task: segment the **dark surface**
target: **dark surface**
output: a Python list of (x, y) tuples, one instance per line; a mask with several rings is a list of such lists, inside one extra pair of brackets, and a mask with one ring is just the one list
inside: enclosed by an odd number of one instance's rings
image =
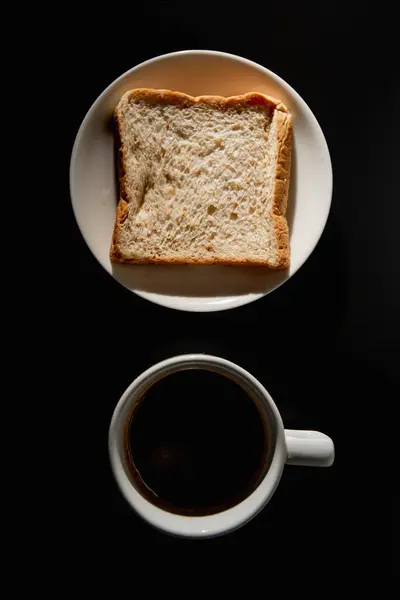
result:
[[(395, 472), (382, 476), (392, 458), (391, 410), (399, 398), (399, 238), (398, 143), (397, 138), (398, 68), (390, 48), (392, 41), (377, 11), (367, 13), (364, 4), (322, 3), (309, 9), (302, 2), (280, 8), (278, 3), (262, 7), (251, 4), (229, 10), (207, 1), (197, 5), (163, 2), (136, 4), (131, 18), (121, 19), (111, 12), (85, 21), (80, 13), (74, 20), (68, 58), (69, 84), (65, 92), (67, 110), (66, 168), (75, 134), (86, 112), (101, 91), (118, 75), (145, 59), (174, 50), (195, 48), (216, 49), (241, 55), (265, 65), (288, 81), (302, 96), (317, 117), (329, 144), (334, 172), (334, 192), (331, 213), (320, 243), (302, 269), (279, 290), (251, 305), (221, 313), (195, 314), (173, 311), (147, 303), (119, 286), (97, 263), (85, 245), (70, 211), (67, 182), (64, 195), (65, 221), (69, 225), (68, 260), (71, 268), (69, 336), (73, 342), (70, 364), (74, 397), (68, 408), (72, 417), (78, 410), (86, 446), (79, 453), (83, 473), (76, 508), (83, 521), (95, 520), (97, 533), (109, 527), (115, 549), (128, 542), (161, 558), (167, 552), (174, 560), (183, 555), (217, 559), (233, 550), (240, 560), (260, 546), (265, 560), (276, 567), (282, 552), (305, 569), (329, 565), (339, 579), (361, 558), (364, 570), (379, 546), (372, 539), (390, 520), (389, 492)], [(223, 538), (199, 542), (167, 537), (141, 521), (123, 500), (113, 480), (107, 458), (107, 430), (115, 404), (129, 383), (143, 370), (163, 358), (186, 352), (206, 352), (228, 358), (250, 371), (266, 386), (280, 409), (286, 428), (314, 428), (330, 434), (336, 445), (335, 465), (327, 469), (288, 467), (270, 504), (249, 525)], [(378, 553), (390, 557), (388, 537)], [(392, 514), (397, 514), (395, 494)], [(393, 532), (394, 549), (399, 547)]]

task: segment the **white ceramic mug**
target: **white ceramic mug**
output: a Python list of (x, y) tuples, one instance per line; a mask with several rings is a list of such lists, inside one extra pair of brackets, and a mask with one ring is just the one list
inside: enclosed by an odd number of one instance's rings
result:
[[(312, 466), (331, 466), (334, 460), (334, 448), (333, 441), (323, 433), (311, 431), (285, 430), (278, 409), (266, 389), (250, 373), (233, 363), (218, 357), (201, 354), (189, 354), (170, 358), (151, 367), (134, 380), (121, 397), (114, 411), (109, 430), (109, 455), (113, 472), (122, 494), (137, 513), (152, 525), (170, 534), (191, 537), (209, 537), (223, 534), (242, 526), (257, 514), (270, 500), (279, 482), (285, 464)], [(240, 503), (227, 510), (212, 515), (197, 517), (190, 517), (173, 514), (159, 508), (144, 498), (135, 486), (125, 458), (124, 431), (133, 405), (141, 398), (148, 388), (160, 379), (175, 372), (190, 369), (203, 369), (213, 371), (230, 378), (243, 387), (256, 403), (267, 424), (269, 432), (269, 451), (266, 460), (268, 464), (263, 477), (256, 489)]]

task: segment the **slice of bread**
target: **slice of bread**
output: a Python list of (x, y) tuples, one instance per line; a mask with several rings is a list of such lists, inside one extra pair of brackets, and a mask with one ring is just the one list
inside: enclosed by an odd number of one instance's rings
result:
[(280, 269), (288, 267), (290, 261), (288, 226), (285, 218), (289, 181), (292, 139), (291, 117), (286, 107), (279, 101), (257, 92), (228, 98), (213, 96), (192, 97), (181, 93), (165, 90), (135, 89), (124, 94), (115, 111), (117, 130), (120, 145), (119, 158), (120, 195), (110, 255), (114, 262), (133, 263), (185, 264), (190, 263), (252, 266), (257, 265)]

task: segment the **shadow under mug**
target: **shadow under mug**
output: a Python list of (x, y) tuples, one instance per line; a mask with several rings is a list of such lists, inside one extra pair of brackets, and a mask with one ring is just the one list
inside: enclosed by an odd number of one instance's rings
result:
[[(285, 430), (280, 414), (270, 395), (257, 379), (244, 369), (229, 361), (218, 357), (202, 354), (190, 354), (169, 358), (149, 368), (133, 381), (121, 397), (114, 411), (109, 430), (109, 453), (112, 470), (122, 494), (134, 510), (149, 523), (167, 533), (187, 537), (210, 537), (227, 533), (243, 525), (256, 515), (270, 500), (279, 482), (285, 464), (323, 467), (332, 465), (334, 458), (334, 443), (327, 435), (315, 431)], [(243, 387), (257, 405), (268, 425), (270, 437), (270, 446), (264, 476), (256, 489), (240, 503), (224, 511), (211, 515), (196, 517), (188, 517), (170, 513), (154, 505), (142, 496), (134, 484), (126, 460), (124, 440), (125, 427), (133, 406), (154, 383), (166, 376), (181, 371), (191, 369), (202, 369), (212, 371), (228, 377)]]

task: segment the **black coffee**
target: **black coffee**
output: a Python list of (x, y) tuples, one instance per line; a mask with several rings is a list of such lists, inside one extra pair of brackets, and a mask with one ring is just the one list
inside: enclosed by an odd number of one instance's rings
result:
[(174, 513), (196, 516), (211, 514), (224, 510), (240, 502), (252, 492), (258, 484), (263, 473), (268, 445), (266, 429), (262, 417), (254, 402), (242, 388), (226, 377), (205, 370), (191, 370), (177, 373), (166, 377), (152, 386), (135, 407), (126, 436), (126, 452), (136, 485), (147, 499), (164, 509)]

